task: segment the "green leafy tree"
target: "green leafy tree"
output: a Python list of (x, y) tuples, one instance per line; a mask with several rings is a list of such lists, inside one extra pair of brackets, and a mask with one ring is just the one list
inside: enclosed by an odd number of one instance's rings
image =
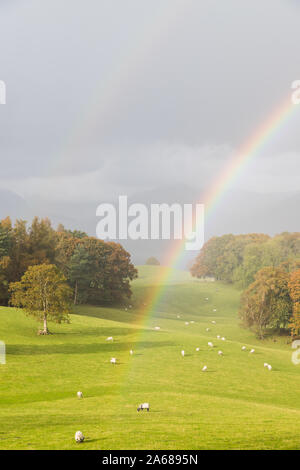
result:
[(71, 290), (66, 283), (66, 279), (55, 265), (43, 264), (29, 267), (19, 282), (11, 283), (10, 286), (11, 298), (10, 302), (13, 306), (24, 309), (25, 313), (32, 316), (38, 320), (43, 322), (43, 329), (40, 334), (49, 334), (48, 327), (48, 321), (53, 321), (57, 323), (65, 322), (69, 322), (69, 313), (71, 313)]
[(92, 279), (92, 275), (94, 267), (93, 259), (84, 245), (78, 245), (75, 249), (73, 254), (70, 259), (68, 266), (68, 278), (71, 285), (74, 291), (74, 305), (76, 305), (78, 301), (78, 294), (81, 298), (81, 301), (87, 300), (83, 293), (89, 289)]

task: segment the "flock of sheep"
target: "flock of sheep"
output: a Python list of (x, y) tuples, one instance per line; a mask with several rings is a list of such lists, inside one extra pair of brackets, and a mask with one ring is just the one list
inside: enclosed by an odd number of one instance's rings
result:
[[(77, 431), (75, 434), (75, 441), (79, 443), (84, 441), (85, 437), (81, 431)], [(149, 413), (150, 407), (149, 403), (143, 403), (138, 406), (137, 411), (147, 410)], [(265, 362), (263, 367), (266, 368), (270, 371), (272, 370), (272, 366)], [(114, 356), (110, 360), (110, 364), (117, 364), (117, 360)], [(83, 399), (83, 394), (81, 391), (77, 391), (77, 396), (79, 399)], [(226, 337), (218, 335), (215, 337), (219, 340), (226, 341)], [(106, 342), (113, 342), (113, 338), (114, 337), (110, 336), (106, 338)], [(209, 348), (214, 348), (214, 344), (210, 341), (206, 344), (208, 344)], [(208, 369), (207, 365), (203, 365), (202, 372), (206, 372)], [(196, 323), (194, 321), (185, 321), (185, 325)], [(218, 354), (219, 356), (223, 356), (223, 351), (219, 349)], [(181, 349), (181, 356), (184, 357), (185, 355), (185, 351)], [(241, 351), (247, 351), (246, 346), (242, 346)], [(252, 348), (249, 352), (251, 354), (255, 353), (255, 349)], [(160, 330), (160, 326), (155, 326), (153, 330)], [(216, 321), (212, 319), (211, 323), (216, 326)], [(130, 350), (128, 354), (133, 355), (133, 350)], [(196, 347), (196, 352), (200, 351), (200, 347)], [(208, 332), (211, 330), (207, 326), (206, 331)], [(178, 314), (177, 317), (179, 319), (182, 317)], [(218, 311), (214, 307), (213, 312)], [(128, 308), (132, 308), (131, 304)], [(206, 297), (205, 300), (209, 300)], [(124, 309), (127, 310), (127, 308)]]

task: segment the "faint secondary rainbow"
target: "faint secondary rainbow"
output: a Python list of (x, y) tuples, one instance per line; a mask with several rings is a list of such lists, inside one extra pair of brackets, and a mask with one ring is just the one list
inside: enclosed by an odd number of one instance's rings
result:
[[(240, 175), (245, 169), (249, 161), (253, 159), (258, 153), (263, 148), (294, 113), (295, 113), (297, 106), (292, 104), (290, 96), (270, 115), (256, 131), (233, 156), (225, 166), (208, 190), (202, 197), (201, 203), (205, 205), (205, 219), (211, 215), (221, 199), (231, 185)], [(164, 264), (170, 267), (165, 267), (159, 271), (159, 275), (155, 281), (155, 285), (148, 294), (143, 304), (142, 309), (139, 315), (139, 325), (143, 326), (158, 308), (164, 294), (166, 288), (166, 284), (170, 281), (172, 274), (172, 269), (176, 267), (183, 256), (185, 251), (185, 240), (172, 242), (172, 248), (168, 254)]]

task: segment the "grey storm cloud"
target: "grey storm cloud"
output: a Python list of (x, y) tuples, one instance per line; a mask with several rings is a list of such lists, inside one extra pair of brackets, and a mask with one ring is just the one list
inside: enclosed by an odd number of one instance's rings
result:
[[(200, 187), (209, 185), (230, 158), (283, 99), (289, 97), (292, 80), (300, 79), (299, 56), (300, 31), (297, 2), (278, 0), (229, 0), (222, 2), (215, 0), (164, 0), (151, 2), (144, 0), (91, 0), (87, 2), (80, 0), (30, 0), (22, 2), (16, 0), (0, 2), (0, 78), (7, 84), (7, 104), (0, 107), (1, 187), (10, 189), (26, 197), (54, 200), (91, 200), (124, 192), (130, 194), (145, 188), (177, 182)], [(296, 190), (300, 148), (299, 111), (269, 141), (236, 184), (253, 191), (283, 191)]]

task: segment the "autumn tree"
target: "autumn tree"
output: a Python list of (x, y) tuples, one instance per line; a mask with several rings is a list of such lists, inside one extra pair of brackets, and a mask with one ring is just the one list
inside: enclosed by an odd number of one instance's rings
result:
[(69, 318), (71, 299), (71, 291), (69, 287), (66, 283), (66, 279), (55, 265), (45, 264), (30, 266), (19, 282), (10, 283), (11, 300), (10, 301), (11, 305), (23, 309), (25, 313), (32, 316), (38, 320), (43, 322), (43, 329), (39, 332), (45, 335), (49, 334), (48, 327), (48, 321), (53, 321), (57, 323), (68, 322)]
[(300, 268), (296, 271), (290, 274), (290, 280), (288, 285), (291, 299), (293, 304), (293, 314), (291, 318), (290, 324), (291, 332), (292, 336), (296, 336), (300, 334)]
[(213, 237), (205, 243), (196, 259), (194, 264), (191, 269), (191, 274), (195, 277), (214, 277), (218, 280), (229, 282), (236, 282), (243, 283), (243, 265), (245, 256), (245, 252), (248, 246), (253, 245), (254, 249), (259, 245), (267, 241), (271, 237), (263, 234), (257, 234), (235, 235), (229, 234), (218, 237)]
[(47, 218), (41, 220), (36, 217), (35, 216), (29, 229), (29, 248), (28, 253), (29, 261), (29, 265), (48, 263), (53, 264), (55, 256), (56, 238), (56, 234), (53, 228), (52, 228), (50, 220)]
[(241, 306), (239, 314), (244, 326), (253, 330), (259, 338), (263, 338), (267, 328), (287, 328), (292, 310), (292, 306), (288, 288), (289, 278), (288, 273), (277, 268), (268, 267), (260, 270), (255, 276), (255, 280), (242, 295), (241, 300)]
[(11, 256), (12, 236), (12, 225), (10, 219), (6, 218), (0, 222), (0, 303), (7, 303), (8, 299), (8, 274), (11, 261), (10, 254)]
[(56, 238), (55, 259), (55, 263), (63, 273), (68, 278), (70, 260), (74, 253), (81, 239), (72, 236), (64, 230), (56, 233)]

